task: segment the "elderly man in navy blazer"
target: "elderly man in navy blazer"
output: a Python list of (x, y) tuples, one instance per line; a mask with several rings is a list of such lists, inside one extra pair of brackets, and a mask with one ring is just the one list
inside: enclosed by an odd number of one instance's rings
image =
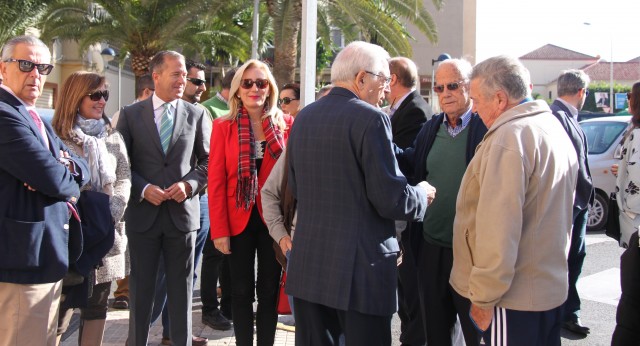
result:
[(84, 160), (70, 156), (66, 147), (55, 134), (50, 125), (42, 121), (35, 109), (35, 104), (42, 91), (46, 77), (52, 70), (51, 55), (47, 46), (37, 38), (29, 36), (20, 36), (11, 39), (4, 45), (0, 70), (4, 78), (4, 84), (0, 86), (0, 213), (1, 217), (0, 226), (0, 345), (55, 346), (58, 309), (63, 278), (67, 271), (69, 262), (69, 209), (79, 198), (81, 186), (88, 182), (89, 174), (81, 174), (89, 171)]
[(304, 108), (299, 114), (293, 127), (289, 141), (289, 182), (297, 199), (298, 220), (288, 271), (287, 293), (293, 296), (296, 319), (296, 345), (337, 345), (340, 335), (344, 333), (346, 345), (391, 345), (391, 318), (397, 307), (397, 259), (399, 248), (395, 235), (394, 220), (421, 220), (424, 214), (429, 200), (435, 196), (435, 189), (423, 181), (416, 187), (409, 186), (406, 179), (400, 172), (394, 157), (390, 120), (378, 107), (388, 89), (389, 79), (388, 53), (379, 46), (363, 42), (352, 42), (340, 52), (332, 65), (331, 80), (334, 87), (328, 95)]

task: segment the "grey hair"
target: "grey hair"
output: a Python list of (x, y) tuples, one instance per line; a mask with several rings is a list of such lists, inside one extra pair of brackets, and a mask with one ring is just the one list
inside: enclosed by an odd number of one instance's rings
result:
[(515, 100), (519, 101), (529, 96), (531, 81), (529, 72), (519, 60), (513, 57), (503, 55), (490, 58), (474, 66), (470, 79), (474, 80), (481, 79), (484, 94), (486, 95), (497, 90), (504, 90), (510, 100)]
[(38, 38), (33, 36), (25, 35), (23, 36), (17, 36), (10, 39), (6, 42), (2, 50), (2, 61), (12, 58), (14, 51), (15, 47), (19, 44), (23, 44), (32, 46), (36, 46), (45, 48), (49, 54), (49, 59), (50, 61), (51, 54), (47, 45)]
[(166, 51), (161, 51), (155, 54), (151, 60), (149, 64), (149, 71), (153, 73), (153, 72), (160, 73), (164, 67), (165, 59), (168, 56), (173, 58), (182, 60), (184, 63), (185, 57), (181, 54), (175, 51), (165, 50)]
[[(469, 81), (470, 80), (473, 68), (469, 61), (462, 59), (447, 59), (439, 64), (438, 68), (436, 70), (436, 75), (438, 71), (442, 66), (451, 65), (457, 70), (461, 79), (465, 81)], [(435, 74), (434, 77), (435, 78)]]
[(590, 78), (584, 71), (576, 69), (563, 70), (558, 78), (557, 85), (557, 91), (559, 97), (569, 95), (574, 95), (578, 93), (582, 89), (587, 88), (590, 82)]
[(390, 57), (389, 53), (383, 48), (377, 45), (361, 41), (354, 41), (341, 50), (336, 57), (331, 68), (331, 83), (352, 81), (358, 73), (363, 70), (367, 70), (375, 73), (379, 73), (382, 67)]

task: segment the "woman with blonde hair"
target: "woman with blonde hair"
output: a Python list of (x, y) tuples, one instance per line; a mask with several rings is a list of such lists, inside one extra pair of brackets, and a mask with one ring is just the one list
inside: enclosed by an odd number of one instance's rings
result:
[[(252, 304), (257, 293), (258, 303), (256, 315), (257, 346), (273, 345), (277, 320), (276, 307), (280, 269), (272, 245), (273, 241), (262, 218), (261, 189), (279, 157), (283, 153), (293, 119), (277, 108), (278, 90), (274, 79), (267, 65), (257, 60), (250, 60), (238, 69), (232, 81), (229, 96), (229, 112), (226, 116), (216, 119), (213, 126), (208, 174), (208, 186), (211, 233), (216, 249), (229, 256), (232, 298), (232, 313), (237, 346), (253, 346), (253, 311)], [(257, 284), (254, 278), (256, 252), (257, 256)]]
[[(123, 218), (125, 209), (130, 195), (131, 183), (130, 165), (125, 146), (121, 135), (113, 129), (104, 111), (109, 94), (104, 76), (88, 72), (75, 72), (68, 77), (60, 91), (56, 109), (52, 122), (53, 128), (70, 150), (86, 160), (90, 168), (91, 180), (83, 189), (100, 192), (109, 196), (109, 206), (112, 218), (115, 223), (115, 235), (114, 244), (106, 256), (102, 259), (102, 263), (89, 278), (95, 280), (89, 283), (92, 287), (87, 307), (81, 309), (81, 316), (79, 336), (79, 345), (101, 345), (106, 319), (108, 297), (112, 281), (125, 277), (127, 269), (125, 252), (127, 243)], [(63, 301), (60, 308), (58, 336), (60, 337), (68, 327), (74, 309), (66, 307)]]

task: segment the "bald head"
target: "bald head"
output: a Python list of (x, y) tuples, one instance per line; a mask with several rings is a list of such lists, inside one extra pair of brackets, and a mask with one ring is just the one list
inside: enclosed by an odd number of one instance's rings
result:
[(395, 75), (399, 85), (405, 88), (411, 89), (416, 88), (418, 79), (418, 74), (416, 64), (411, 60), (405, 57), (395, 57), (388, 60), (391, 75)]

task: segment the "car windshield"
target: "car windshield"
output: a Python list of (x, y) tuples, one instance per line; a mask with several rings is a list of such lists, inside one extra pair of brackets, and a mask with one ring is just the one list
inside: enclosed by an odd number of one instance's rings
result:
[(626, 127), (628, 123), (615, 121), (595, 121), (593, 122), (586, 122), (580, 123), (587, 138), (588, 144), (588, 154), (601, 154), (608, 150), (615, 142), (619, 136)]

